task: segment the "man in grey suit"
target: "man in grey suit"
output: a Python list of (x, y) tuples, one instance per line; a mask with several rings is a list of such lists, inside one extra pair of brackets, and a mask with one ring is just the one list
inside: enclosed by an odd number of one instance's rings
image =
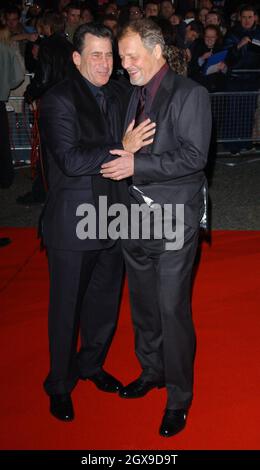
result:
[[(125, 125), (130, 127), (148, 117), (156, 123), (156, 132), (152, 143), (137, 151), (132, 142), (132, 134), (124, 137), (124, 149), (133, 153), (126, 156), (119, 149), (113, 153), (121, 156), (112, 162), (103, 164), (101, 170), (103, 177), (118, 180), (132, 176), (134, 181), (130, 189), (132, 204), (145, 202), (161, 207), (166, 218), (165, 204), (171, 204), (174, 212), (175, 204), (181, 204), (184, 209), (183, 244), (179, 249), (169, 249), (165, 236), (157, 240), (155, 236), (148, 239), (129, 239), (124, 241), (124, 250), (131, 298), (132, 314), (136, 337), (136, 353), (142, 368), (141, 376), (122, 389), (119, 394), (123, 398), (137, 398), (143, 396), (153, 388), (167, 386), (167, 405), (160, 428), (160, 434), (165, 437), (171, 436), (181, 431), (185, 427), (187, 414), (193, 395), (193, 366), (195, 346), (195, 336), (191, 313), (191, 290), (193, 266), (198, 244), (199, 227), (203, 209), (202, 189), (207, 184), (203, 170), (206, 164), (211, 132), (211, 119), (210, 102), (207, 90), (191, 80), (178, 76), (168, 67), (163, 54), (164, 42), (160, 28), (149, 19), (134, 22), (124, 28), (119, 37), (119, 51), (123, 67), (128, 71), (132, 85), (137, 85), (132, 94), (128, 108)], [(177, 211), (172, 215), (171, 224), (177, 228)]]

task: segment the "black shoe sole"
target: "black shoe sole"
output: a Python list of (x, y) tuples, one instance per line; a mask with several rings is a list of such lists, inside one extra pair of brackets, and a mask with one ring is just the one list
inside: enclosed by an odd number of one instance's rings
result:
[(159, 434), (162, 438), (163, 437), (167, 438), (172, 437), (178, 434), (185, 429), (185, 424), (184, 426), (172, 433), (165, 434), (160, 431), (159, 430)]
[(155, 388), (156, 388), (160, 389), (165, 387), (165, 383), (161, 383), (151, 388), (144, 393), (138, 395), (132, 396), (127, 395), (129, 396), (122, 395), (119, 393), (120, 398), (127, 399), (136, 399), (141, 398), (145, 396), (152, 390)]
[(115, 389), (111, 390), (110, 388), (110, 390), (102, 387), (103, 386), (100, 386), (90, 378), (87, 377), (81, 380), (88, 380), (94, 384), (98, 390), (102, 391), (106, 393), (119, 393), (120, 391), (120, 387), (119, 389)]
[(63, 422), (71, 422), (73, 421), (75, 417), (73, 417), (75, 416), (66, 418), (61, 417), (54, 413), (50, 410), (50, 414), (56, 419)]

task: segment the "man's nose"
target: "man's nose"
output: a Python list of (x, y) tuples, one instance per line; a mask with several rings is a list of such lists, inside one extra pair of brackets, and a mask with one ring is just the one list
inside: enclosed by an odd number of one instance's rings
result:
[(105, 68), (109, 68), (111, 62), (111, 58), (109, 58), (105, 56), (102, 58), (101, 64), (102, 62), (102, 64)]
[(129, 59), (125, 57), (126, 58), (122, 58), (121, 61), (123, 68), (127, 69), (131, 64), (130, 65), (130, 61)]

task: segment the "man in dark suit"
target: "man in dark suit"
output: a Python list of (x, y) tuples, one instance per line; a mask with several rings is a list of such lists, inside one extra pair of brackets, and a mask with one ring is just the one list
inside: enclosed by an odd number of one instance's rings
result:
[(133, 398), (142, 397), (153, 388), (166, 385), (168, 398), (160, 430), (162, 436), (172, 436), (184, 428), (193, 393), (193, 364), (195, 345), (195, 337), (190, 305), (192, 272), (198, 243), (199, 227), (203, 205), (202, 189), (205, 185), (205, 176), (203, 170), (207, 160), (211, 129), (210, 101), (206, 89), (188, 79), (176, 75), (168, 66), (163, 55), (164, 42), (160, 28), (148, 19), (134, 22), (124, 28), (119, 37), (119, 51), (123, 67), (128, 71), (131, 83), (137, 85), (131, 97), (125, 123), (134, 126), (134, 119), (139, 121), (141, 108), (141, 119), (149, 117), (157, 124), (153, 143), (137, 151), (126, 134), (124, 148), (133, 154), (123, 157), (120, 149), (113, 151), (121, 157), (102, 166), (103, 177), (118, 180), (133, 176), (133, 184), (130, 188), (132, 203), (147, 204), (152, 207), (161, 207), (164, 221), (169, 218), (165, 204), (172, 204), (171, 223), (175, 228), (179, 224), (176, 204), (181, 204), (184, 209), (183, 243), (173, 249), (164, 237), (151, 236), (150, 239), (129, 239), (124, 241), (124, 252), (129, 282), (133, 320), (136, 336), (136, 353), (142, 368), (142, 375), (121, 390), (119, 395), (123, 398)]
[[(118, 82), (109, 82), (112, 69), (112, 38), (110, 30), (100, 25), (86, 24), (78, 28), (74, 37), (73, 67), (68, 78), (51, 88), (44, 96), (40, 105), (40, 127), (41, 141), (47, 156), (49, 189), (47, 202), (43, 211), (41, 225), (44, 244), (47, 248), (50, 278), (49, 335), (50, 353), (50, 371), (44, 383), (45, 390), (50, 397), (50, 411), (58, 419), (68, 421), (75, 417), (71, 397), (71, 392), (79, 378), (91, 380), (100, 389), (107, 392), (117, 392), (122, 386), (119, 381), (102, 368), (116, 327), (123, 271), (123, 260), (119, 244), (108, 238), (101, 239), (78, 236), (77, 230), (79, 219), (78, 208), (87, 203), (97, 210), (100, 196), (106, 197), (108, 206), (115, 202), (124, 202), (129, 196), (124, 182), (105, 181), (99, 173), (100, 165), (104, 162), (111, 160), (110, 150), (121, 146), (122, 125), (121, 120), (129, 92), (129, 85), (124, 86)], [(77, 334), (79, 327), (81, 334), (81, 347), (77, 354)]]

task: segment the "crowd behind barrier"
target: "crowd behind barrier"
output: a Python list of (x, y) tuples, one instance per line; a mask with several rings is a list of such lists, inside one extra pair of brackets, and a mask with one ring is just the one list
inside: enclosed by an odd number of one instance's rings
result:
[[(51, 63), (57, 63), (54, 53), (46, 52), (56, 32), (65, 32), (68, 41), (72, 41), (74, 31), (80, 23), (98, 20), (111, 29), (115, 38), (119, 27), (128, 21), (151, 16), (162, 29), (167, 48), (167, 59), (171, 68), (181, 75), (185, 75), (207, 87), (211, 97), (213, 120), (213, 141), (217, 144), (216, 152), (239, 153), (244, 149), (248, 150), (260, 143), (260, 32), (259, 17), (260, 1), (250, 1), (246, 9), (244, 0), (239, 2), (210, 0), (162, 1), (157, 0), (137, 1), (79, 1), (59, 0), (55, 2), (34, 0), (32, 7), (18, 0), (5, 2), (4, 8), (0, 12), (0, 39), (14, 48), (27, 71), (24, 83), (18, 89), (22, 92), (12, 91), (7, 106), (11, 149), (15, 164), (31, 163), (34, 168), (38, 154), (39, 140), (38, 131), (37, 112), (29, 103), (40, 98), (41, 87), (39, 82), (46, 79), (46, 70), (51, 68)], [(215, 73), (210, 74), (206, 73), (208, 59), (224, 50), (228, 53), (219, 64), (215, 64)], [(113, 78), (119, 79), (123, 73), (117, 49), (115, 46)], [(56, 82), (59, 75), (56, 70), (48, 78), (48, 88), (55, 76)], [(51, 16), (53, 8), (60, 18)]]
[[(213, 125), (213, 137), (214, 141), (217, 145), (216, 150), (216, 154), (222, 154), (226, 144), (237, 143), (241, 143), (241, 149), (250, 148), (260, 148), (260, 91), (250, 92), (218, 92), (210, 94), (212, 107)], [(11, 146), (14, 164), (18, 166), (25, 164), (31, 164), (34, 169), (39, 144), (38, 125), (38, 121), (37, 112), (28, 105), (22, 97), (10, 97), (7, 107), (10, 135)], [(20, 112), (15, 111), (17, 103), (19, 103)], [(230, 153), (227, 146), (226, 153)]]

